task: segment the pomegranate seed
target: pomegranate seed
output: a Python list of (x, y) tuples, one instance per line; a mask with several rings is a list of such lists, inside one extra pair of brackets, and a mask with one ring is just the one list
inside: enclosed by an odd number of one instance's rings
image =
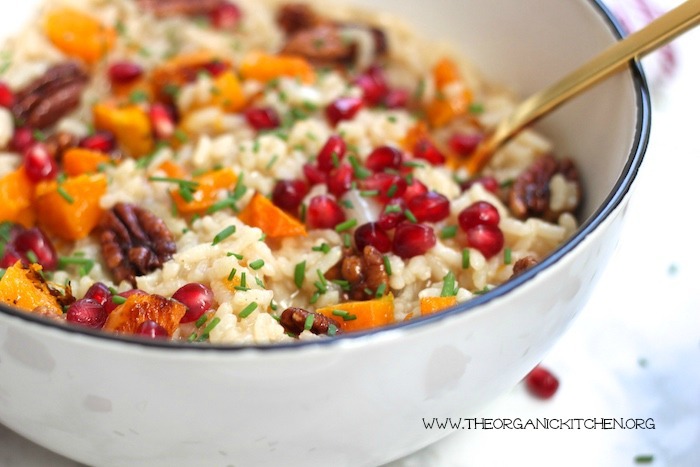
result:
[(461, 156), (467, 156), (471, 155), (479, 144), (483, 139), (483, 135), (479, 134), (455, 133), (449, 138), (448, 143), (449, 147), (456, 153)]
[(275, 205), (282, 209), (292, 212), (296, 212), (309, 190), (307, 184), (301, 180), (296, 179), (294, 180), (280, 180), (276, 183), (272, 193), (272, 200)]
[(403, 156), (401, 151), (391, 146), (381, 146), (374, 149), (369, 155), (365, 163), (366, 167), (374, 172), (384, 171), (386, 169), (398, 169), (401, 165)]
[(102, 328), (106, 321), (108, 316), (108, 314), (103, 306), (99, 303), (91, 299), (83, 298), (72, 303), (68, 308), (66, 315), (67, 321), (87, 327), (97, 329)]
[(273, 129), (279, 127), (280, 121), (277, 113), (273, 108), (267, 107), (262, 108), (250, 108), (245, 111), (245, 117), (249, 125), (253, 127), (257, 131)]
[(405, 222), (398, 225), (396, 228), (393, 241), (393, 252), (402, 258), (407, 259), (416, 256), (424, 254), (436, 244), (436, 237), (433, 229), (427, 225), (410, 223)]
[(323, 195), (319, 195), (314, 197), (310, 200), (307, 212), (306, 221), (310, 228), (315, 228), (319, 229), (328, 228), (333, 228), (342, 222), (346, 219), (345, 213), (337, 202), (329, 196)]
[(555, 394), (559, 386), (559, 380), (548, 370), (541, 366), (536, 366), (525, 378), (525, 383), (528, 390), (534, 395), (543, 399), (549, 399)]
[(475, 183), (479, 183), (488, 191), (495, 194), (499, 194), (500, 186), (498, 182), (494, 177), (490, 176), (484, 176), (475, 179), (471, 179), (461, 183), (460, 188), (465, 191), (471, 188)]
[(354, 84), (361, 88), (363, 92), (363, 98), (367, 105), (372, 106), (378, 105), (382, 101), (389, 89), (382, 71), (379, 67), (374, 66), (369, 68), (367, 72), (357, 77)]
[[(202, 67), (210, 76), (215, 77), (226, 71), (230, 69), (230, 65), (223, 61), (219, 60), (214, 60), (207, 63), (202, 66)], [(195, 77), (191, 78), (194, 79)]]
[(79, 146), (83, 148), (104, 153), (110, 153), (115, 149), (116, 145), (115, 137), (111, 132), (105, 131), (98, 131), (93, 134), (86, 136), (79, 141)]
[(5, 247), (3, 256), (0, 260), (0, 267), (5, 269), (10, 267), (14, 265), (18, 261), (24, 261), (22, 257), (14, 248), (9, 242)]
[(156, 322), (152, 320), (146, 320), (140, 324), (136, 329), (135, 334), (144, 337), (155, 339), (167, 338), (169, 335), (166, 329)]
[(28, 127), (20, 127), (15, 130), (9, 145), (13, 151), (22, 153), (28, 149), (31, 145), (35, 143), (34, 135), (32, 129)]
[(114, 84), (127, 84), (133, 82), (143, 75), (144, 69), (139, 64), (128, 61), (120, 61), (111, 64), (108, 69), (108, 74), (110, 81)]
[(398, 175), (384, 172), (377, 172), (365, 179), (360, 181), (360, 186), (362, 190), (371, 191), (377, 191), (379, 200), (383, 202), (388, 202), (391, 198), (400, 197), (404, 194), (407, 185), (405, 179)]
[(414, 178), (411, 183), (407, 187), (402, 197), (405, 202), (408, 203), (415, 197), (424, 194), (428, 192), (428, 188), (424, 184), (418, 180)]
[(448, 217), (450, 210), (450, 201), (443, 195), (433, 191), (425, 193), (414, 196), (408, 203), (408, 208), (414, 215), (419, 222), (438, 222)]
[(43, 180), (49, 180), (55, 178), (58, 172), (58, 166), (56, 162), (49, 152), (48, 148), (42, 143), (34, 143), (25, 150), (24, 155), (24, 164), (26, 173), (28, 177), (33, 183), (37, 183)]
[(327, 174), (323, 172), (315, 165), (310, 163), (305, 163), (302, 168), (304, 174), (310, 186), (312, 186), (317, 184), (326, 183)]
[(370, 222), (362, 225), (357, 228), (354, 233), (355, 243), (358, 251), (362, 252), (365, 246), (370, 245), (374, 247), (381, 252), (385, 253), (391, 250), (392, 242), (385, 230), (376, 222)]
[[(118, 297), (127, 298), (133, 295), (146, 295), (146, 292), (139, 289), (133, 289), (117, 294)], [(111, 313), (115, 308), (121, 304), (114, 301), (113, 296), (105, 303), (104, 307), (107, 313)]]
[(3, 82), (0, 82), (0, 107), (10, 108), (14, 105), (15, 98), (14, 94), (7, 84)]
[(482, 224), (470, 228), (466, 231), (467, 245), (480, 251), (487, 259), (493, 257), (501, 251), (504, 245), (504, 237), (502, 232), (497, 226)]
[(363, 106), (363, 99), (352, 97), (341, 97), (329, 104), (326, 108), (326, 117), (333, 126), (337, 125), (340, 121), (352, 119)]
[(483, 225), (498, 226), (500, 219), (499, 211), (491, 204), (485, 201), (477, 201), (460, 212), (458, 217), (458, 221), (463, 230), (465, 231), (478, 225)]
[(240, 8), (234, 4), (226, 1), (222, 1), (210, 11), (209, 16), (211, 25), (218, 29), (234, 29), (240, 22), (242, 15)]
[(339, 167), (332, 170), (327, 178), (328, 191), (338, 198), (350, 189), (352, 185), (353, 176), (354, 172), (352, 166), (346, 163), (342, 163)]
[(405, 202), (402, 198), (391, 199), (379, 216), (378, 221), (379, 226), (386, 231), (392, 230), (405, 219)]
[(177, 290), (172, 296), (173, 299), (181, 303), (187, 307), (187, 311), (180, 321), (182, 323), (186, 323), (195, 321), (201, 317), (201, 315), (211, 308), (214, 297), (212, 290), (208, 287), (200, 283), (188, 283)]
[(83, 298), (93, 300), (103, 306), (107, 305), (107, 302), (111, 300), (112, 294), (108, 287), (104, 284), (100, 282), (94, 282), (89, 288), (86, 292)]
[(336, 167), (346, 154), (346, 144), (340, 136), (336, 135), (331, 135), (319, 152), (317, 158), (317, 165), (320, 170), (326, 173), (330, 172), (335, 167)]
[(431, 141), (426, 138), (421, 138), (415, 145), (413, 149), (413, 154), (415, 158), (426, 160), (433, 165), (437, 165), (444, 164), (445, 160), (445, 156), (441, 153)]
[(387, 94), (384, 99), (384, 106), (389, 109), (398, 109), (405, 108), (408, 104), (409, 99), (410, 95), (409, 91), (405, 89), (391, 89)]
[(175, 131), (175, 123), (173, 115), (165, 104), (156, 102), (151, 105), (149, 111), (149, 115), (154, 135), (159, 139), (168, 139), (174, 135)]
[(46, 270), (55, 270), (58, 263), (58, 258), (54, 247), (48, 237), (38, 228), (34, 227), (20, 232), (14, 240), (13, 245), (15, 249), (23, 258), (27, 258), (27, 254), (31, 251), (36, 257), (38, 263)]

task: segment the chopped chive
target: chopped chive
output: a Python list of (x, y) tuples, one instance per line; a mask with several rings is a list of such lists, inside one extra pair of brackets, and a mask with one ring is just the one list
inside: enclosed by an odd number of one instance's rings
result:
[(329, 324), (327, 334), (329, 336), (335, 336), (338, 330), (337, 326), (336, 326), (333, 324)]
[(117, 289), (113, 287), (110, 287), (108, 288), (111, 294), (113, 295), (117, 295), (119, 293)]
[(300, 209), (300, 221), (303, 223), (305, 223), (306, 219), (307, 208), (306, 204), (302, 203)]
[(185, 202), (188, 203), (192, 202), (194, 200), (193, 191), (191, 187), (184, 185), (179, 185), (178, 190), (178, 192)]
[(335, 231), (338, 232), (342, 232), (351, 229), (356, 226), (358, 222), (357, 219), (353, 218), (343, 222), (335, 226)]
[(254, 270), (258, 270), (264, 266), (265, 264), (264, 260), (260, 259), (257, 259), (249, 264), (249, 268)]
[(354, 174), (356, 179), (363, 180), (369, 177), (372, 172), (361, 164), (355, 156), (352, 155), (347, 158), (353, 168)]
[(413, 223), (417, 223), (418, 222), (416, 217), (415, 216), (409, 209), (405, 209), (404, 212), (405, 217), (411, 222)]
[(374, 292), (368, 287), (367, 286), (364, 290), (364, 293), (369, 296), (375, 295), (374, 294)]
[(230, 257), (231, 256), (235, 257), (237, 260), (241, 260), (243, 259), (243, 255), (237, 253), (231, 252), (227, 252), (227, 254), (226, 255)]
[(512, 260), (512, 252), (511, 248), (507, 247), (504, 250), (504, 264), (508, 265), (511, 264)]
[(312, 247), (312, 250), (315, 251), (323, 252), (325, 254), (329, 253), (331, 249), (331, 247), (325, 242), (321, 244), (322, 245)]
[(265, 288), (266, 288), (264, 283), (261, 279), (256, 276), (257, 277), (254, 277), (256, 284), (260, 287), (264, 289)]
[(74, 204), (74, 198), (67, 192), (63, 186), (59, 184), (57, 188), (57, 193), (70, 204)]
[(206, 314), (204, 314), (195, 322), (195, 326), (198, 328), (199, 328), (207, 321), (208, 317)]
[(306, 261), (302, 261), (295, 266), (294, 275), (294, 282), (298, 289), (302, 287), (305, 276)]
[(469, 113), (474, 114), (480, 114), (484, 112), (484, 107), (482, 103), (472, 103), (469, 107)]
[(148, 96), (144, 90), (137, 89), (130, 93), (129, 98), (128, 97), (129, 102), (134, 104), (147, 101), (148, 100)]
[(242, 310), (238, 313), (239, 318), (245, 318), (249, 316), (257, 307), (258, 306), (257, 302), (252, 302), (249, 304)]
[(317, 269), (316, 271), (320, 281), (323, 285), (325, 287), (327, 287), (327, 280), (320, 269)]
[(340, 162), (338, 154), (335, 151), (331, 153), (332, 164), (334, 168), (338, 168), (340, 164)]
[(346, 233), (344, 233), (343, 236), (343, 243), (344, 247), (349, 248), (351, 247), (351, 242), (352, 240), (350, 234)]
[(318, 291), (313, 294), (309, 301), (310, 304), (315, 304), (318, 300), (320, 296), (320, 294)]
[(25, 254), (27, 258), (32, 263), (38, 263), (39, 261), (37, 256), (34, 251), (30, 250), (28, 250)]
[(42, 141), (46, 140), (46, 134), (42, 131), (38, 129), (33, 129), (32, 132), (33, 138), (38, 141)]
[(227, 208), (231, 208), (233, 210), (237, 212), (238, 211), (237, 204), (237, 200), (231, 197), (227, 197), (213, 204), (207, 209), (206, 213), (211, 214)]
[(214, 238), (211, 245), (215, 245), (219, 243), (230, 236), (235, 233), (236, 229), (236, 225), (230, 225), (217, 234)]
[(462, 251), (462, 269), (468, 269), (470, 266), (470, 252), (468, 248), (464, 248)]
[(250, 288), (243, 286), (238, 285), (240, 286), (234, 286), (234, 290), (239, 291), (245, 292), (250, 290)]
[(273, 155), (271, 159), (269, 161), (266, 166), (266, 170), (270, 170), (276, 161), (277, 161), (278, 157), (277, 155)]
[(243, 182), (244, 174), (240, 173), (236, 182), (232, 196), (234, 200), (240, 200), (245, 194), (247, 190), (247, 188)]
[(396, 193), (397, 189), (398, 189), (398, 185), (394, 184), (387, 190), (386, 195), (389, 198), (393, 198)]
[(209, 338), (209, 335), (212, 330), (218, 325), (221, 320), (219, 317), (214, 317), (207, 325), (203, 330), (199, 338), (199, 341), (203, 341)]
[(118, 305), (125, 303), (127, 300), (128, 299), (119, 295), (114, 295), (112, 298), (112, 302)]
[(385, 269), (386, 272), (388, 276), (391, 276), (392, 274), (391, 264), (389, 259), (387, 255), (383, 255), (383, 261)]
[(357, 316), (348, 312), (345, 310), (336, 309), (331, 311), (334, 316), (338, 316), (341, 317), (344, 321), (348, 321), (357, 319)]
[(174, 133), (174, 135), (177, 140), (182, 143), (186, 143), (189, 139), (189, 137), (185, 131), (181, 129), (176, 129)]
[(508, 179), (503, 181), (499, 184), (499, 188), (506, 189), (510, 187), (514, 184), (514, 179)]
[(381, 298), (384, 294), (386, 289), (386, 285), (387, 284), (383, 283), (379, 285), (376, 291), (375, 295), (377, 298)]
[[(77, 265), (81, 276), (87, 275), (92, 269), (94, 267), (95, 261), (91, 259), (82, 257), (77, 253), (72, 257), (59, 257), (58, 264), (58, 268), (63, 269), (69, 265)], [(30, 251), (26, 254), (29, 258), (29, 253), (34, 253)]]
[(246, 288), (247, 288), (247, 284), (246, 273), (244, 272), (243, 271), (241, 275), (240, 286)]
[(387, 213), (400, 213), (402, 210), (400, 206), (395, 204), (389, 204), (385, 207), (384, 212)]
[(440, 238), (443, 239), (455, 238), (457, 231), (457, 226), (451, 225), (453, 226), (446, 226), (441, 229), (440, 234)]
[(187, 340), (190, 342), (193, 342), (197, 337), (197, 332), (195, 331), (189, 335)]
[(481, 295), (486, 293), (489, 292), (490, 289), (486, 286), (484, 286), (484, 288), (480, 290), (472, 292), (476, 295)]
[(188, 180), (180, 179), (172, 177), (164, 177), (152, 176), (148, 178), (149, 181), (160, 182), (174, 183), (182, 186), (186, 186), (192, 189), (197, 189), (199, 184), (198, 182), (192, 180)]
[(645, 454), (643, 455), (639, 455), (635, 456), (634, 461), (637, 464), (649, 464), (653, 463), (654, 459), (654, 455)]
[(360, 196), (365, 197), (371, 197), (378, 196), (380, 192), (378, 191), (380, 190), (363, 190), (359, 192)]
[(406, 160), (408, 161), (404, 161), (402, 165), (409, 167), (418, 168), (426, 167), (424, 163), (416, 160)]
[(315, 318), (314, 314), (311, 313), (306, 317), (304, 325), (304, 330), (311, 330), (312, 327), (314, 322), (314, 318)]
[[(276, 311), (278, 308), (277, 304), (276, 304), (273, 299), (270, 304), (270, 307), (272, 311)], [(279, 317), (275, 317), (275, 318), (279, 320)]]
[(341, 199), (341, 203), (345, 208), (349, 209), (353, 209), (354, 207), (354, 206), (351, 201), (347, 199), (343, 199), (342, 201)]
[(227, 279), (228, 281), (232, 281), (234, 278), (237, 272), (237, 270), (236, 268), (232, 268), (229, 274)]
[(349, 282), (346, 280), (338, 279), (331, 280), (331, 282), (340, 286), (342, 290), (347, 291), (349, 291), (351, 287)]
[(443, 285), (440, 296), (443, 297), (455, 296), (457, 294), (458, 288), (456, 283), (456, 279), (454, 273), (450, 270), (443, 279)]

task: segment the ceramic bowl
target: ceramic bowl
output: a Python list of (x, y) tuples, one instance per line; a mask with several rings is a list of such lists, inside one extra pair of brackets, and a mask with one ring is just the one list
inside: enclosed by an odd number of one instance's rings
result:
[[(650, 121), (648, 91), (640, 68), (633, 66), (539, 122), (539, 128), (553, 139), (560, 153), (577, 159), (587, 191), (582, 226), (569, 241), (548, 258), (518, 278), (451, 311), (366, 334), (301, 345), (241, 348), (214, 348), (145, 343), (58, 326), (7, 308), (0, 309), (0, 421), (20, 434), (63, 455), (91, 465), (165, 466), (188, 465), (276, 466), (281, 465), (376, 465), (405, 455), (448, 435), (448, 430), (425, 430), (422, 418), (471, 416), (493, 399), (514, 386), (542, 357), (581, 309), (615, 246), (632, 184), (646, 148)], [(588, 0), (435, 0), (431, 1), (383, 0), (380, 8), (404, 18), (426, 36), (452, 41), (490, 78), (525, 96), (558, 78), (620, 37), (619, 28), (600, 2)], [(13, 24), (35, 2), (2, 2), (0, 16)], [(374, 0), (350, 2), (376, 9)]]

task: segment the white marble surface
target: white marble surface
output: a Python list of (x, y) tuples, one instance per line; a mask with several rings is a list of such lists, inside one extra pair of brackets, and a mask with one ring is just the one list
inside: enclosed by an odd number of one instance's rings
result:
[[(700, 249), (696, 246), (697, 234), (698, 178), (700, 171), (700, 127), (697, 115), (700, 101), (700, 30), (685, 35), (675, 41), (678, 63), (675, 77), (665, 82), (652, 81), (654, 115), (651, 144), (634, 193), (620, 246), (585, 310), (542, 363), (560, 377), (560, 389), (551, 401), (534, 400), (520, 385), (483, 411), (484, 418), (546, 417), (553, 418), (654, 418), (655, 430), (464, 430), (407, 458), (392, 463), (393, 467), (435, 466), (450, 467), (517, 465), (522, 463), (546, 466), (634, 466), (636, 455), (653, 456), (653, 463), (645, 465), (683, 467), (700, 466), (700, 279)], [(73, 463), (26, 440), (0, 425), (0, 467), (77, 466)], [(679, 0), (656, 0), (664, 8), (678, 4)], [(654, 56), (649, 56), (650, 70), (655, 70)]]

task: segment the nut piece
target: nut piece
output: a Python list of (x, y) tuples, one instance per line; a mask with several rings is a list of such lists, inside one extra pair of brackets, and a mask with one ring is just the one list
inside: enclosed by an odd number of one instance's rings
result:
[(163, 17), (179, 15), (198, 15), (208, 13), (221, 3), (221, 0), (136, 0), (141, 9), (151, 12), (158, 17)]
[(352, 60), (354, 53), (354, 49), (353, 44), (348, 41), (343, 39), (340, 28), (332, 24), (323, 24), (307, 29), (300, 30), (289, 37), (281, 52), (285, 54), (300, 55), (315, 63), (320, 64), (344, 63)]
[(88, 81), (88, 76), (84, 69), (76, 62), (70, 61), (52, 66), (42, 75), (17, 92), (12, 111), (17, 120), (33, 128), (42, 129), (52, 125), (65, 115), (76, 108), (80, 102), (82, 92)]
[(311, 28), (321, 24), (324, 22), (309, 5), (302, 3), (289, 3), (281, 6), (277, 15), (277, 24), (283, 29), (288, 36), (302, 30)]
[(513, 265), (513, 270), (511, 278), (516, 277), (524, 272), (528, 269), (539, 263), (533, 256), (526, 256), (516, 261)]
[(127, 281), (135, 288), (136, 284), (135, 277), (147, 274), (161, 267), (176, 251), (176, 245), (170, 232), (164, 222), (149, 211), (132, 204), (119, 203), (105, 213), (99, 223), (101, 248), (102, 254), (107, 266), (111, 270), (116, 282)]
[(74, 134), (64, 131), (59, 131), (48, 136), (44, 142), (49, 153), (53, 155), (54, 159), (60, 162), (62, 159), (64, 152), (74, 147), (77, 147), (79, 143), (79, 139)]
[(576, 199), (572, 208), (566, 210), (573, 213), (581, 203), (581, 188), (577, 169), (572, 161), (568, 159), (558, 161), (551, 155), (545, 155), (534, 162), (517, 177), (511, 190), (508, 194), (508, 204), (515, 217), (522, 219), (529, 217), (539, 217), (549, 221), (556, 221), (558, 217), (563, 211), (551, 211), (550, 206), (550, 181), (554, 175), (560, 174), (569, 182), (576, 185)]
[(286, 331), (297, 336), (303, 332), (306, 328), (308, 316), (313, 316), (313, 322), (309, 330), (313, 333), (319, 335), (328, 335), (332, 325), (335, 327), (335, 332), (331, 335), (343, 334), (339, 324), (332, 319), (321, 314), (313, 313), (301, 308), (291, 307), (284, 310), (280, 316), (280, 323)]
[(366, 245), (363, 250), (362, 255), (351, 253), (345, 256), (341, 262), (341, 277), (349, 283), (350, 289), (348, 293), (348, 297), (353, 300), (364, 300), (376, 298), (376, 291), (384, 284), (383, 291), (383, 295), (390, 293), (389, 283), (389, 279), (385, 269), (382, 253), (371, 245)]

